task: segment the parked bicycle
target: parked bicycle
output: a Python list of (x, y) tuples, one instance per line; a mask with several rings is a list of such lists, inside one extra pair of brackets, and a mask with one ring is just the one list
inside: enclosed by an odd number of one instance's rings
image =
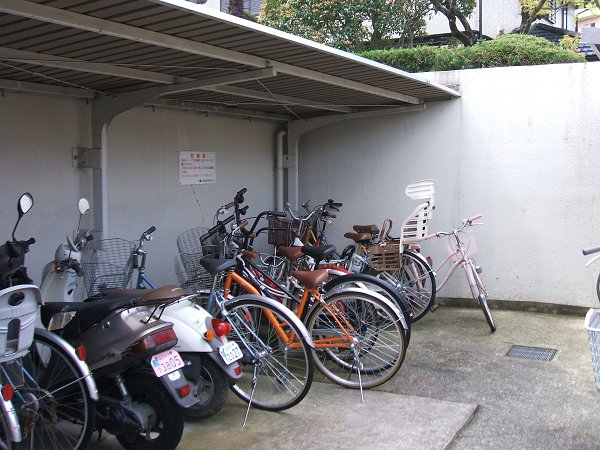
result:
[[(489, 307), (487, 300), (488, 295), (487, 290), (479, 275), (482, 271), (481, 267), (475, 264), (474, 258), (477, 254), (477, 248), (474, 234), (471, 232), (465, 232), (465, 228), (482, 224), (475, 222), (482, 217), (482, 214), (477, 214), (463, 221), (460, 227), (451, 231), (447, 232), (440, 231), (426, 237), (425, 239), (440, 238), (447, 237), (446, 244), (448, 250), (448, 254), (445, 258), (435, 269), (436, 276), (440, 276), (441, 270), (448, 264), (450, 264), (445, 273), (444, 277), (437, 287), (437, 291), (443, 288), (459, 266), (464, 270), (473, 299), (478, 302), (482, 309), (487, 322), (492, 332), (496, 331), (496, 325)], [(426, 307), (431, 309), (431, 304)]]
[[(322, 295), (320, 287), (328, 278), (328, 271), (292, 272), (293, 277), (300, 282), (293, 286), (300, 290), (298, 295), (269, 276), (252, 259), (253, 254), (250, 243), (263, 232), (268, 231), (269, 227), (257, 228), (261, 219), (285, 214), (267, 211), (259, 214), (248, 230), (237, 214), (212, 228), (206, 235), (207, 240), (227, 223), (233, 221), (241, 225), (234, 228), (231, 241), (238, 248), (237, 261), (224, 264), (229, 270), (225, 276), (223, 291), (224, 299), (230, 292), (237, 294), (244, 292), (261, 293), (283, 303), (292, 308), (306, 326), (315, 346), (312, 352), (316, 365), (326, 377), (343, 386), (360, 389), (377, 386), (387, 381), (399, 370), (405, 355), (405, 330), (408, 326), (401, 312), (389, 301), (373, 291), (355, 288), (335, 289)], [(286, 333), (282, 322), (271, 319), (270, 326), (276, 330), (279, 337), (285, 341), (295, 335)], [(202, 259), (202, 264), (213, 273), (218, 273), (219, 264), (211, 262), (216, 260)], [(241, 202), (236, 195), (236, 214)]]

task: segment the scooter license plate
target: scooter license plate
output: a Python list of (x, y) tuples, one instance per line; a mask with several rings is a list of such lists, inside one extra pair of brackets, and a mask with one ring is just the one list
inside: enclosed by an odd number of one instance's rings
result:
[(157, 377), (161, 377), (183, 367), (184, 363), (178, 352), (174, 350), (170, 349), (152, 356), (151, 361), (151, 365)]
[(228, 365), (242, 358), (243, 354), (240, 348), (237, 343), (233, 341), (229, 341), (221, 347), (219, 349), (219, 353), (223, 359), (226, 364)]

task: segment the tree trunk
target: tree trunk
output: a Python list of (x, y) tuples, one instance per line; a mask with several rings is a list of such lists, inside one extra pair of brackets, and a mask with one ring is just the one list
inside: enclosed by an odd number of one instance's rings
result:
[(529, 31), (539, 12), (546, 4), (547, 0), (539, 0), (535, 8), (531, 12), (527, 12), (522, 9), (521, 16), (521, 24), (510, 33), (514, 34), (527, 34)]
[[(450, 29), (452, 36), (458, 39), (464, 46), (470, 46), (476, 43), (477, 39), (467, 19), (457, 6), (455, 0), (432, 0), (432, 3), (436, 11), (440, 12), (446, 16), (448, 20)], [(459, 29), (456, 22), (458, 19), (464, 28), (464, 31)]]
[(234, 16), (239, 17), (243, 17), (244, 15), (244, 5), (243, 0), (230, 0), (229, 7), (229, 13)]

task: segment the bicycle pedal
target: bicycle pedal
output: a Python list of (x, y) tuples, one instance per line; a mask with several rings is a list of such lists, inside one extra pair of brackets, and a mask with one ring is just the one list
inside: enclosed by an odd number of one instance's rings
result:
[(431, 308), (430, 310), (431, 312), (435, 312), (438, 308), (439, 306), (438, 304), (434, 304)]

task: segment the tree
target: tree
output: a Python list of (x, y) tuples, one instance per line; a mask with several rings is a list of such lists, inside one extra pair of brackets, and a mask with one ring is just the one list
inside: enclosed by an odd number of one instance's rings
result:
[(234, 16), (239, 17), (243, 17), (244, 15), (244, 5), (243, 0), (230, 0), (229, 3), (229, 13)]
[[(441, 13), (448, 19), (451, 34), (460, 41), (463, 45), (468, 46), (474, 45), (478, 41), (478, 36), (471, 28), (468, 18), (472, 13), (476, 5), (476, 0), (431, 0), (431, 5), (434, 11)], [(463, 30), (459, 29), (457, 23), (457, 19), (462, 26)]]
[(412, 45), (413, 38), (423, 30), (426, 24), (425, 17), (429, 11), (429, 0), (265, 0), (259, 19), (261, 23), (345, 50), (359, 50), (381, 48), (392, 38), (400, 40), (401, 45)]
[(528, 33), (534, 21), (547, 17), (552, 13), (570, 4), (580, 8), (589, 7), (595, 7), (600, 8), (600, 0), (558, 0), (554, 1), (542, 0), (519, 0), (521, 7), (521, 24), (510, 33), (516, 34), (524, 34)]

